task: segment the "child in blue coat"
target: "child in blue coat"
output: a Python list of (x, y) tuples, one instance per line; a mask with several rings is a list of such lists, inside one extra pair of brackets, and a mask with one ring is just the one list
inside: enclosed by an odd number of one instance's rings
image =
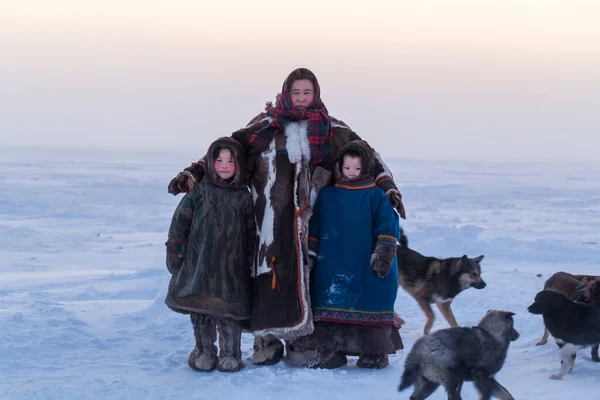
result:
[(357, 366), (363, 368), (385, 368), (388, 364), (388, 355), (403, 347), (399, 334), (400, 320), (393, 310), (398, 287), (396, 247), (400, 232), (398, 215), (388, 201), (384, 192), (376, 186), (373, 175), (374, 163), (373, 150), (363, 141), (352, 141), (341, 149), (336, 162), (336, 184), (321, 190), (314, 206), (309, 231), (310, 262), (314, 266), (311, 277), (311, 298), (315, 330), (313, 334), (300, 338), (294, 345), (304, 351), (312, 348), (314, 356), (307, 364), (314, 367), (327, 368), (336, 368), (347, 364), (347, 355), (359, 355)]

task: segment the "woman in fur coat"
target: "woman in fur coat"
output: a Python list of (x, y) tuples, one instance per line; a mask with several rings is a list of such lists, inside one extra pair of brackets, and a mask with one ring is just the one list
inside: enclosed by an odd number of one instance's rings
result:
[(347, 364), (347, 354), (359, 355), (357, 366), (361, 368), (385, 368), (388, 364), (388, 354), (402, 348), (399, 332), (400, 322), (394, 311), (398, 285), (396, 246), (400, 232), (398, 217), (382, 190), (374, 184), (374, 158), (371, 150), (364, 141), (352, 141), (342, 148), (336, 162), (336, 185), (322, 189), (316, 202), (310, 226), (309, 242), (311, 262), (314, 266), (311, 278), (311, 294), (315, 331), (311, 334), (298, 339), (294, 345), (303, 351), (310, 349), (315, 351), (311, 360), (304, 360), (305, 365), (324, 368), (336, 368)]
[[(224, 372), (233, 372), (242, 368), (241, 347), (242, 324), (250, 318), (251, 302), (250, 270), (253, 264), (256, 234), (252, 198), (246, 183), (245, 156), (241, 145), (233, 139), (225, 137), (217, 140), (210, 146), (206, 158), (206, 172), (203, 180), (189, 193), (184, 196), (173, 215), (167, 241), (167, 266), (172, 275), (165, 302), (174, 311), (190, 315), (194, 329), (195, 347), (190, 354), (188, 363), (191, 368), (201, 371), (210, 371), (215, 368)], [(220, 337), (219, 341), (220, 351), (218, 358), (215, 344), (217, 329)]]
[[(233, 133), (232, 137), (242, 145), (247, 156), (251, 190), (253, 194), (258, 235), (257, 258), (252, 270), (253, 302), (250, 330), (255, 334), (253, 364), (274, 364), (283, 357), (283, 344), (278, 338), (286, 339), (289, 345), (297, 338), (312, 333), (313, 325), (308, 282), (309, 278), (307, 230), (312, 211), (311, 205), (320, 189), (332, 183), (333, 156), (344, 144), (361, 138), (341, 121), (330, 116), (320, 96), (320, 86), (314, 74), (307, 69), (301, 68), (292, 72), (285, 81), (275, 104), (268, 103), (265, 111), (251, 120), (247, 127)], [(385, 192), (390, 202), (404, 218), (402, 199), (389, 170), (375, 152), (375, 182)], [(205, 164), (201, 159), (176, 176), (169, 184), (169, 192), (173, 194), (189, 191), (195, 184), (203, 179)], [(293, 351), (292, 345), (288, 347), (288, 352)]]

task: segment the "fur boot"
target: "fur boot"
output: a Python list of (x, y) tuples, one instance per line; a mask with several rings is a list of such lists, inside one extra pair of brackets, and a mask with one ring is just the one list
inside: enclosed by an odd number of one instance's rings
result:
[(342, 352), (336, 352), (330, 351), (322, 354), (320, 362), (314, 368), (329, 369), (334, 369), (342, 367), (347, 365), (347, 356)]
[(303, 367), (310, 366), (314, 365), (319, 356), (317, 350), (311, 349), (306, 349), (296, 345), (293, 341), (286, 341), (286, 362), (293, 366)]
[(194, 330), (194, 334), (196, 345), (190, 354), (188, 360), (188, 364), (193, 370), (207, 372), (215, 369), (217, 360), (217, 348), (214, 344), (216, 340), (216, 322), (213, 316), (195, 313), (190, 314), (191, 319)]
[(240, 322), (230, 319), (221, 319), (218, 321), (219, 343), (220, 352), (218, 360), (217, 369), (222, 372), (234, 372), (238, 371), (244, 367), (241, 355), (241, 339), (242, 327)]
[(268, 335), (264, 336), (258, 336), (254, 338), (254, 352), (251, 360), (254, 365), (272, 365), (278, 363), (283, 358), (284, 350), (283, 343), (279, 339), (272, 335)]
[(382, 369), (388, 366), (389, 362), (388, 355), (386, 354), (360, 354), (359, 358), (356, 365), (360, 368), (377, 369)]

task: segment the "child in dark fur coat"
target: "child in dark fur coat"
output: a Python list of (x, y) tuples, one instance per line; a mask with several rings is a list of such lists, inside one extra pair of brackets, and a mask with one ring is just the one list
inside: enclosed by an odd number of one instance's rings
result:
[[(247, 186), (244, 154), (241, 144), (230, 138), (220, 138), (211, 145), (206, 156), (206, 174), (203, 180), (181, 200), (172, 218), (167, 244), (167, 266), (172, 275), (165, 303), (174, 311), (190, 315), (194, 331), (195, 347), (189, 357), (188, 364), (193, 370), (210, 371), (216, 368), (223, 372), (233, 372), (242, 369), (241, 346), (242, 323), (249, 321), (251, 310), (250, 273), (253, 261), (256, 232), (252, 198)], [(220, 337), (219, 342), (220, 351), (218, 358), (216, 345), (217, 329)]]
[(400, 320), (393, 310), (398, 286), (398, 276), (396, 256), (396, 244), (400, 233), (398, 216), (381, 189), (376, 186), (373, 176), (374, 159), (372, 149), (363, 141), (352, 141), (340, 150), (336, 164), (336, 185), (322, 189), (316, 202), (309, 229), (310, 262), (314, 265), (311, 278), (311, 299), (316, 330), (310, 335), (299, 338), (293, 345), (306, 357), (298, 363), (321, 368), (336, 368), (347, 364), (347, 355), (359, 355), (357, 366), (361, 368), (385, 368), (388, 364), (388, 355), (403, 347), (399, 334)]

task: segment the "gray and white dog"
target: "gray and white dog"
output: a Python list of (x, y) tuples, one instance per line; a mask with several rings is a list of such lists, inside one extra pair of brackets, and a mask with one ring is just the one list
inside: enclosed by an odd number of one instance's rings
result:
[(463, 381), (473, 381), (482, 399), (490, 399), (490, 395), (505, 400), (514, 400), (511, 394), (495, 380), (494, 376), (503, 366), (510, 342), (518, 338), (519, 334), (514, 328), (514, 313), (507, 311), (489, 310), (477, 326), (469, 328), (459, 327), (440, 330), (420, 338), (415, 344), (408, 355), (399, 389), (399, 392), (414, 384), (414, 392), (409, 399), (414, 400), (427, 399), (441, 384), (445, 387), (449, 400), (460, 400)]

